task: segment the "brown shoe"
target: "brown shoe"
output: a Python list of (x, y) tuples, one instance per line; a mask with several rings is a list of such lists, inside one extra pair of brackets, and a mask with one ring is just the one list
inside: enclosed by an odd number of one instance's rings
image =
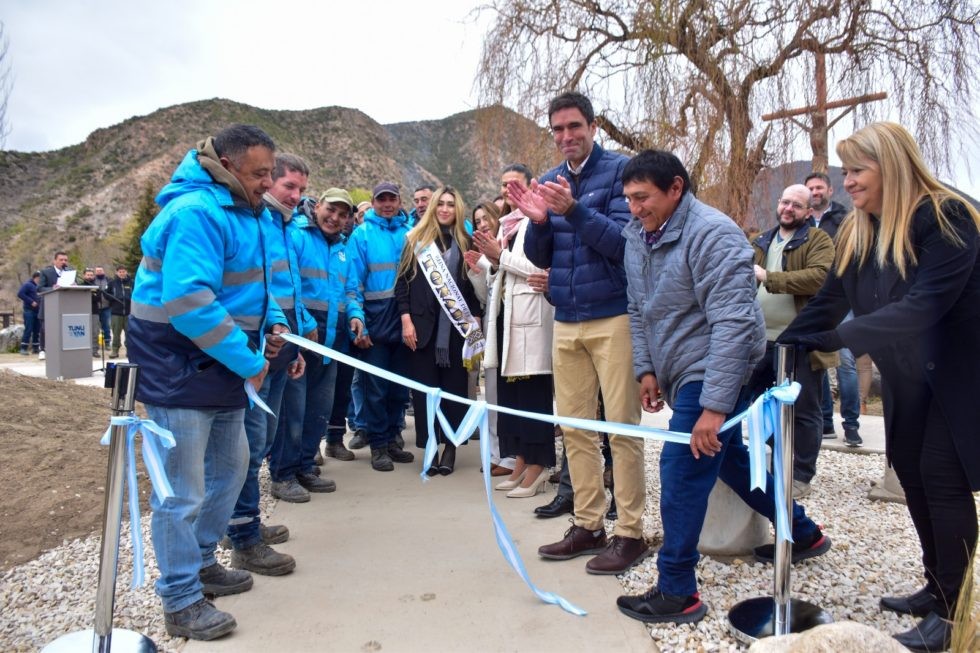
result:
[(538, 550), (539, 556), (548, 559), (565, 560), (584, 555), (591, 555), (601, 553), (606, 546), (606, 535), (604, 529), (593, 531), (574, 525), (565, 533), (563, 540), (552, 544), (541, 546)]
[(491, 464), (491, 476), (494, 477), (505, 476), (509, 476), (513, 470), (507, 468), (496, 464)]
[(651, 551), (642, 538), (633, 538), (621, 536), (613, 536), (605, 550), (586, 564), (586, 571), (591, 574), (604, 575), (616, 575), (624, 573), (634, 565), (650, 555)]

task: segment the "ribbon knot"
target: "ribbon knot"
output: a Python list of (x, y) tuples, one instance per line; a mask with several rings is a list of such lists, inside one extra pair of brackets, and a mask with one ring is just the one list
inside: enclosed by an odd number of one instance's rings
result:
[(113, 426), (126, 426), (126, 468), (125, 472), (130, 516), (130, 527), (133, 550), (133, 573), (132, 588), (141, 587), (145, 582), (145, 566), (140, 515), (135, 453), (135, 436), (142, 433), (142, 456), (154, 491), (159, 499), (163, 500), (173, 496), (174, 492), (167, 476), (158, 447), (169, 449), (175, 446), (174, 434), (148, 419), (142, 419), (132, 413), (128, 415), (112, 417), (108, 428), (99, 442), (103, 445), (110, 445)]

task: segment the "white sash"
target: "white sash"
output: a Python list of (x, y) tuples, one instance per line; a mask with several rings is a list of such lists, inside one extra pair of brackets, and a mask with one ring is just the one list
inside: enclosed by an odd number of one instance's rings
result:
[(432, 243), (428, 246), (416, 251), (416, 258), (435, 297), (455, 328), (464, 339), (462, 352), (463, 364), (466, 369), (473, 369), (476, 363), (483, 354), (485, 343), (484, 335), (475, 318), (471, 313), (436, 244)]

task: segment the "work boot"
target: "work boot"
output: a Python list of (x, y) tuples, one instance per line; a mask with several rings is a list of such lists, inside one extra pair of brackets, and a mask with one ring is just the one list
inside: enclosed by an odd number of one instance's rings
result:
[(348, 448), (353, 450), (365, 448), (369, 444), (366, 431), (363, 429), (357, 429), (348, 444)]
[(395, 435), (394, 441), (398, 448), (404, 449), (405, 443), (404, 439), (400, 432)]
[(301, 486), (295, 478), (286, 481), (274, 482), (271, 485), (271, 493), (273, 497), (289, 502), (296, 503), (304, 503), (310, 501), (310, 496), (308, 491)]
[(198, 575), (203, 586), (202, 591), (205, 595), (216, 596), (223, 596), (241, 593), (250, 590), (253, 585), (253, 579), (247, 571), (227, 569), (218, 563), (214, 563), (208, 567), (201, 569)]
[(911, 629), (893, 636), (894, 639), (911, 651), (930, 653), (946, 651), (951, 645), (953, 626), (952, 621), (933, 611)]
[(312, 473), (301, 473), (297, 475), (297, 482), (304, 488), (310, 492), (325, 493), (336, 491), (336, 486), (335, 482), (329, 479), (322, 478)]
[(391, 460), (398, 463), (410, 463), (414, 461), (414, 454), (410, 452), (406, 452), (393, 441), (388, 443), (387, 450)]
[(562, 540), (555, 543), (539, 547), (538, 552), (539, 556), (549, 559), (565, 560), (584, 555), (599, 554), (607, 547), (606, 533), (603, 528), (593, 531), (573, 524), (566, 532)]
[(334, 458), (338, 460), (345, 461), (355, 460), (355, 456), (351, 451), (346, 448), (342, 442), (333, 444), (327, 443), (325, 452), (327, 457)]
[(278, 576), (287, 574), (295, 570), (295, 561), (292, 556), (277, 552), (269, 546), (261, 542), (247, 548), (233, 550), (231, 557), (231, 566), (240, 569), (246, 569), (254, 573), (270, 576)]
[(601, 575), (616, 575), (624, 573), (652, 553), (642, 538), (633, 538), (622, 536), (613, 536), (605, 550), (587, 563), (586, 568), (587, 573)]
[(260, 523), (259, 530), (262, 542), (268, 545), (284, 543), (289, 539), (289, 529), (284, 525), (272, 525), (268, 526), (264, 524)]
[(314, 465), (319, 466), (324, 465), (325, 461), (323, 456), (320, 451), (317, 451), (314, 458)]
[(20, 347), (20, 355), (25, 356), (29, 355), (28, 346), (23, 344)]
[(379, 471), (393, 471), (394, 467), (392, 459), (387, 448), (372, 448), (371, 453), (371, 465), (374, 470)]
[(172, 636), (206, 641), (216, 639), (229, 633), (238, 625), (233, 616), (219, 610), (207, 599), (202, 599), (179, 611), (164, 613), (166, 632)]

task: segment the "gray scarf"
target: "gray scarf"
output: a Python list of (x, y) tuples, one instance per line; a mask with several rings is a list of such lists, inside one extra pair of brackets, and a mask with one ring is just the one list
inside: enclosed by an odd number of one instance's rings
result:
[[(436, 338), (436, 363), (438, 367), (446, 368), (450, 367), (449, 347), (450, 333), (453, 329), (449, 316), (440, 307)], [(449, 239), (449, 246), (442, 252), (442, 256), (455, 282), (459, 285), (459, 280), (456, 275), (461, 256), (460, 251), (451, 233), (443, 232), (443, 236)]]

